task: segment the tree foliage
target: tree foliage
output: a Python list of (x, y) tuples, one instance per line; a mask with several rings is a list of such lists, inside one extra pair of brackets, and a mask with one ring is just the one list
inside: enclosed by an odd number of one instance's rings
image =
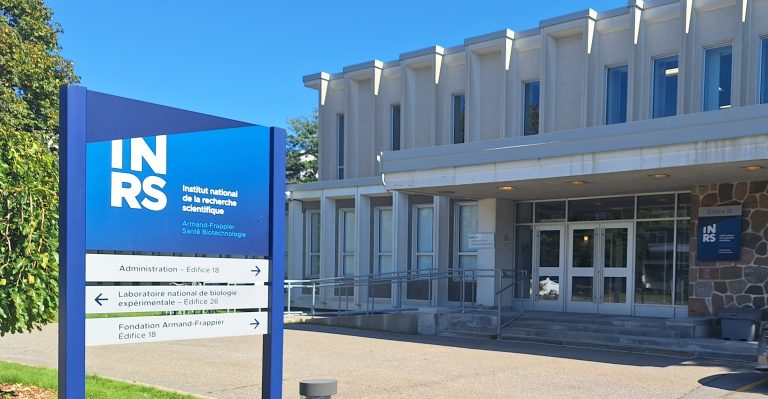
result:
[(318, 175), (318, 114), (316, 109), (311, 115), (288, 119), (290, 130), (287, 137), (286, 170), (286, 180), (290, 183), (303, 183), (317, 181)]
[(56, 319), (58, 292), (58, 157), (54, 150), (57, 141), (58, 121), (58, 89), (60, 85), (77, 82), (72, 63), (61, 56), (57, 37), (62, 31), (60, 26), (52, 21), (52, 11), (40, 0), (0, 0), (0, 334), (28, 331)]

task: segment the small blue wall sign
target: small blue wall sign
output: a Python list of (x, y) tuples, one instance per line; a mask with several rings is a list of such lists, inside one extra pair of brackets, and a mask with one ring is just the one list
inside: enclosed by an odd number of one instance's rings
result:
[(729, 206), (707, 207), (699, 208), (697, 239), (697, 260), (702, 261), (739, 260), (741, 256), (742, 208), (740, 205)]

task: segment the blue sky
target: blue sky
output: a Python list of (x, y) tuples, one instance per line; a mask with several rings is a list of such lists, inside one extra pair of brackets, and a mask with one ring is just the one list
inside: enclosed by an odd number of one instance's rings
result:
[(540, 0), (456, 1), (390, 0), (385, 2), (328, 0), (324, 1), (195, 0), (47, 0), (45, 4), (54, 10), (54, 18), (65, 28), (60, 40), (64, 56), (75, 62), (75, 71), (89, 89), (265, 125), (286, 126), (287, 117), (309, 114), (317, 104), (317, 92), (303, 87), (302, 76), (318, 72), (339, 72), (344, 66), (376, 59), (386, 61), (398, 59), (399, 54), (437, 44), (446, 47), (458, 45), (466, 38), (507, 28), (518, 31), (536, 27), (541, 20), (589, 8), (600, 11), (627, 6), (627, 0)]

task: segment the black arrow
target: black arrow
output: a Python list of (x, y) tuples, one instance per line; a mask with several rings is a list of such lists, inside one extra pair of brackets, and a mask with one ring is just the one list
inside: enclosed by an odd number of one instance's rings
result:
[(255, 268), (250, 271), (256, 274), (254, 275), (257, 276), (259, 275), (261, 271), (259, 267), (257, 265), (253, 267)]
[(254, 326), (254, 330), (257, 329), (260, 324), (260, 322), (256, 319), (255, 318), (253, 323), (250, 323), (250, 325)]
[(100, 293), (95, 299), (96, 303), (100, 306), (102, 306), (101, 300), (102, 301), (106, 301), (109, 299), (107, 298), (102, 298), (102, 293)]

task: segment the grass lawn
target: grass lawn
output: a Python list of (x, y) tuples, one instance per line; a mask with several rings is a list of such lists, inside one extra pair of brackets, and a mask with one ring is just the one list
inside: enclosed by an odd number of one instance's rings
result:
[[(87, 399), (140, 398), (165, 399), (190, 399), (195, 397), (117, 381), (90, 375), (86, 379), (86, 395)], [(57, 371), (50, 369), (5, 362), (0, 362), (0, 383), (12, 384), (17, 383), (53, 390), (57, 390)]]

